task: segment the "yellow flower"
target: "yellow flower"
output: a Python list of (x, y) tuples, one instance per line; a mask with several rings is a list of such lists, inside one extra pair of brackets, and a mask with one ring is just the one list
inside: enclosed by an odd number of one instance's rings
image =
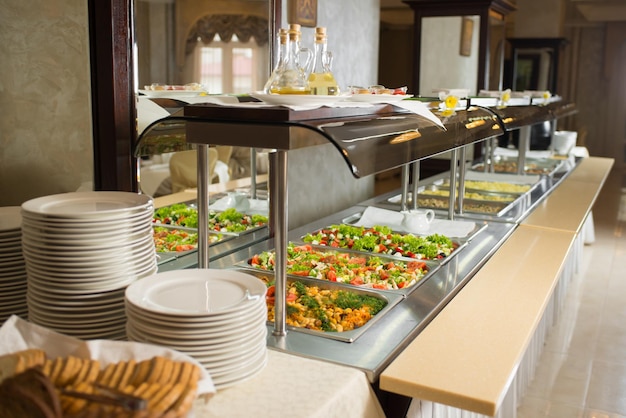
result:
[(550, 91), (544, 91), (542, 97), (546, 100), (550, 99), (551, 95)]
[(459, 98), (453, 95), (450, 95), (445, 98), (445, 105), (447, 109), (455, 109), (458, 103)]

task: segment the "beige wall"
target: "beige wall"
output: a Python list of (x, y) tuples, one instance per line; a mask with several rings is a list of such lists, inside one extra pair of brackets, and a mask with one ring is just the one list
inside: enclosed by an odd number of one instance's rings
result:
[(24, 1), (0, 0), (0, 99), (0, 206), (19, 205), (32, 197), (77, 190), (81, 183), (92, 181), (93, 171), (90, 97), (89, 53), (87, 15), (87, 2), (83, 0), (36, 0)]

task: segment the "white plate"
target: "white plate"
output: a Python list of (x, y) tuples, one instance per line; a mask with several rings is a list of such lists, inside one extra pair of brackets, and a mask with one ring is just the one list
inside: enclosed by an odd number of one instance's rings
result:
[(327, 95), (306, 95), (274, 94), (267, 94), (260, 92), (249, 93), (251, 96), (268, 104), (276, 105), (295, 106), (316, 106), (331, 105), (346, 100), (350, 96), (340, 95), (335, 96)]
[(8, 206), (6, 207), (0, 207), (0, 232), (11, 232), (17, 230), (19, 231), (21, 223), (21, 208), (18, 206)]
[(73, 228), (78, 230), (78, 232), (98, 232), (103, 229), (108, 230), (115, 228), (129, 228), (140, 224), (151, 223), (154, 211), (153, 207), (148, 207), (119, 214), (107, 215), (102, 215), (98, 217), (52, 217), (47, 215), (33, 214), (22, 210), (22, 225), (27, 225), (35, 227), (40, 227), (62, 229), (68, 229)]
[(136, 257), (150, 251), (154, 253), (156, 258), (154, 240), (150, 237), (139, 242), (135, 245), (122, 248), (96, 249), (90, 248), (85, 249), (81, 248), (63, 248), (57, 247), (43, 243), (33, 242), (23, 243), (23, 253), (27, 261), (30, 254), (37, 255), (49, 260), (74, 261), (92, 261), (96, 264), (118, 262), (118, 257), (127, 258), (131, 255)]
[(128, 308), (137, 317), (160, 324), (168, 325), (183, 328), (191, 328), (202, 327), (206, 328), (215, 327), (220, 327), (226, 325), (234, 325), (244, 323), (260, 313), (263, 309), (267, 309), (265, 302), (265, 298), (260, 298), (255, 301), (249, 301), (234, 311), (227, 311), (210, 315), (190, 315), (182, 316), (176, 313), (155, 312), (136, 305), (127, 297), (126, 300)]
[(260, 361), (252, 366), (250, 366), (242, 371), (233, 372), (233, 373), (222, 376), (218, 378), (212, 378), (213, 382), (217, 390), (222, 390), (240, 383), (250, 379), (258, 375), (265, 367), (267, 363), (267, 352), (265, 352)]
[(94, 244), (100, 242), (117, 242), (123, 244), (142, 236), (152, 236), (152, 225), (148, 221), (131, 228), (110, 226), (109, 230), (98, 231), (96, 232), (84, 231), (77, 233), (69, 232), (61, 230), (53, 230), (25, 225), (23, 227), (23, 236), (28, 237), (37, 237), (38, 239), (62, 244), (64, 241), (71, 242), (78, 242), (82, 244)]
[(92, 218), (101, 219), (118, 216), (123, 217), (134, 211), (141, 211), (153, 206), (153, 199), (146, 195), (127, 192), (99, 192), (72, 192), (47, 196), (30, 200), (22, 204), (22, 211), (33, 214), (62, 218)]
[(264, 283), (256, 277), (241, 272), (223, 269), (186, 269), (159, 273), (131, 284), (126, 291), (126, 297), (130, 302), (143, 309), (159, 313), (168, 313), (183, 316), (207, 316), (236, 311), (264, 297), (267, 289)]
[(244, 335), (234, 333), (226, 338), (222, 338), (218, 337), (214, 338), (199, 339), (195, 341), (180, 340), (176, 338), (163, 338), (144, 332), (137, 327), (135, 323), (127, 321), (127, 333), (136, 337), (143, 341), (153, 343), (159, 345), (165, 345), (170, 348), (186, 352), (193, 355), (226, 352), (238, 350), (248, 345), (255, 345), (260, 341), (266, 339), (267, 334), (267, 330), (266, 326), (256, 326), (254, 330)]
[(350, 101), (358, 102), (377, 103), (389, 103), (396, 102), (400, 101), (404, 99), (413, 97), (413, 95), (407, 94), (403, 95), (383, 94), (354, 94), (347, 99)]
[(30, 283), (27, 290), (27, 294), (38, 300), (46, 300), (60, 307), (65, 306), (71, 309), (80, 309), (84, 307), (88, 308), (99, 309), (107, 307), (114, 307), (118, 306), (124, 297), (125, 288), (120, 289), (109, 292), (104, 292), (70, 295), (63, 293), (59, 294), (48, 289), (47, 286), (42, 288), (38, 284)]
[(203, 94), (207, 94), (206, 90), (147, 90), (139, 89), (138, 91), (143, 94), (149, 97), (162, 98), (175, 98), (192, 97), (196, 97)]
[(262, 312), (261, 316), (257, 311), (248, 319), (239, 323), (214, 324), (203, 328), (189, 329), (191, 328), (177, 329), (170, 326), (161, 326), (138, 317), (131, 311), (127, 309), (126, 314), (135, 329), (140, 333), (146, 336), (153, 336), (160, 339), (171, 341), (184, 341), (187, 343), (197, 345), (205, 343), (213, 343), (216, 339), (223, 340), (231, 339), (234, 337), (241, 338), (242, 335), (260, 328), (266, 328), (266, 312)]
[(227, 377), (241, 371), (247, 370), (261, 362), (266, 355), (267, 349), (265, 346), (259, 346), (254, 350), (248, 354), (238, 362), (222, 362), (222, 364), (215, 365), (210, 367), (210, 372), (212, 377), (216, 377), (218, 378), (223, 376)]

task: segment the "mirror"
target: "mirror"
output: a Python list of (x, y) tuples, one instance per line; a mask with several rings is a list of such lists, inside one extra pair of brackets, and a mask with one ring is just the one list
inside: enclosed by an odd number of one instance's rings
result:
[(511, 45), (511, 73), (509, 81), (511, 88), (518, 91), (531, 90), (547, 90), (553, 92), (558, 91), (557, 80), (560, 49), (566, 44), (565, 38), (512, 38), (508, 39)]
[(171, 0), (167, 1), (135, 0), (135, 34), (137, 49), (137, 83), (140, 89), (153, 83), (173, 85), (182, 85), (193, 82), (203, 84), (211, 94), (232, 93), (246, 93), (263, 86), (269, 74), (269, 9), (267, 0)]
[[(134, 22), (136, 46), (136, 89), (139, 93), (137, 106), (139, 132), (152, 121), (164, 117), (178, 110), (187, 103), (202, 101), (202, 97), (192, 97), (149, 91), (149, 87), (156, 85), (179, 86), (196, 83), (202, 86), (201, 96), (217, 94), (243, 94), (262, 89), (270, 73), (271, 38), (269, 34), (274, 12), (270, 10), (270, 0), (134, 0)], [(195, 171), (185, 170), (189, 178), (182, 181), (171, 176), (182, 171), (171, 167), (179, 158), (170, 159), (177, 153), (164, 153), (159, 155), (143, 156), (139, 165), (139, 186), (143, 192), (156, 197), (194, 187), (196, 182)], [(267, 172), (266, 154), (253, 152), (248, 148), (226, 147), (216, 147), (215, 160), (210, 162), (212, 183), (225, 183), (231, 180), (250, 177), (254, 165), (257, 173)]]
[(480, 25), (480, 16), (439, 16), (422, 18), (421, 39), (419, 94), (423, 96), (433, 96), (433, 89), (446, 88), (450, 89), (465, 88), (470, 89), (470, 94), (476, 95), (476, 81), (478, 77), (478, 29)]

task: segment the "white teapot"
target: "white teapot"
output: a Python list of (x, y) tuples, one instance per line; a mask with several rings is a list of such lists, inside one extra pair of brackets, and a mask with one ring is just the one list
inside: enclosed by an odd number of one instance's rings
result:
[(407, 231), (412, 232), (427, 232), (435, 216), (434, 210), (426, 209), (428, 210), (416, 210), (402, 211), (403, 216), (402, 225)]

